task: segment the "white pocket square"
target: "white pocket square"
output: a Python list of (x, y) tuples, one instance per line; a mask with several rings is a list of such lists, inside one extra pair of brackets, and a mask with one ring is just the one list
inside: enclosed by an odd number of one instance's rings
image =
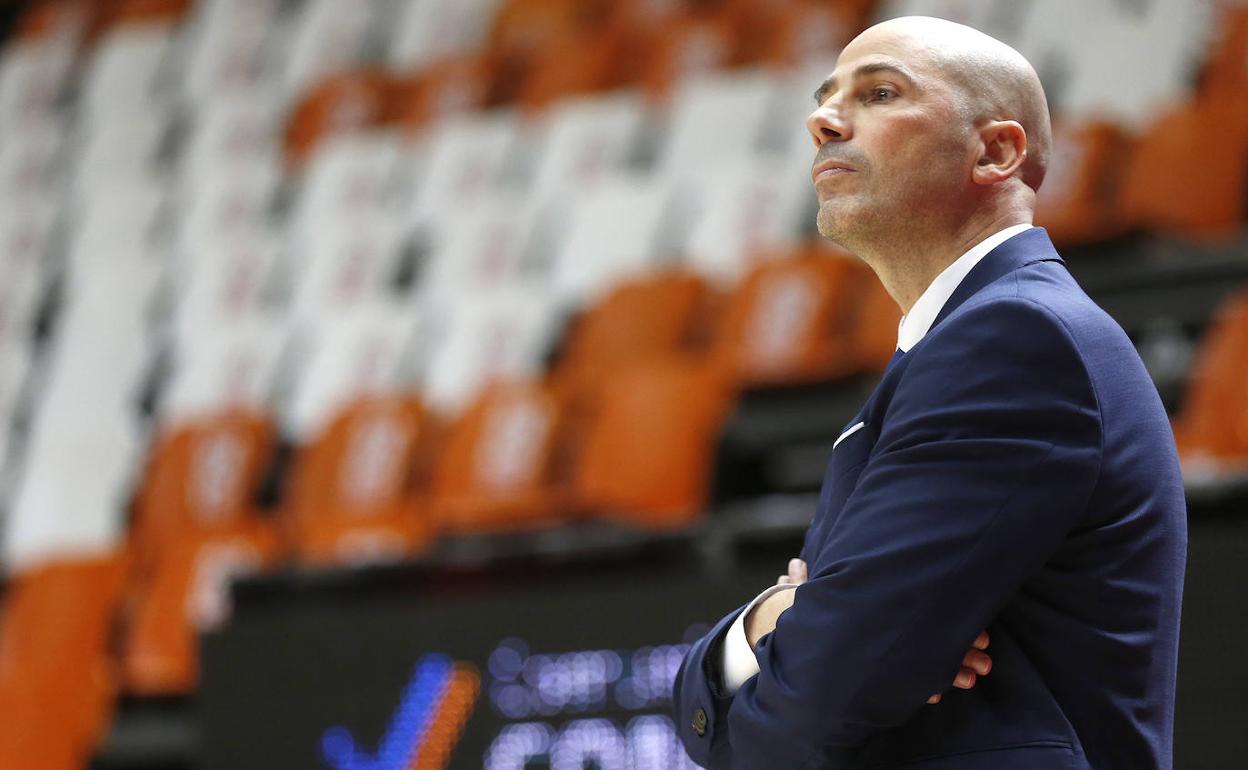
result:
[(865, 426), (865, 420), (864, 422), (860, 422), (852, 426), (843, 432), (836, 440), (833, 445), (833, 451), (844, 440)]

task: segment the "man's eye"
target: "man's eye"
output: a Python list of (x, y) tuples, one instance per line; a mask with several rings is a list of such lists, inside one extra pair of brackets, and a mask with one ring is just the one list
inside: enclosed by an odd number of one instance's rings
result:
[(894, 94), (892, 90), (887, 88), (875, 88), (870, 91), (870, 101), (886, 101), (891, 98)]

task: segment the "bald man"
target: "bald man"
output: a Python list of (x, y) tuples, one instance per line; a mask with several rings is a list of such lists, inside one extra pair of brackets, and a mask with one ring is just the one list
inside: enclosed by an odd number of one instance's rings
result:
[(754, 770), (837, 768), (932, 770), (1147, 770), (1171, 767), (1173, 706), (1186, 530), (1185, 500), (1171, 432), (1157, 393), (1126, 334), (1076, 285), (1044, 231), (1030, 224), (1049, 156), (1050, 124), (1043, 91), (1034, 70), (1018, 52), (973, 29), (931, 18), (904, 18), (873, 26), (851, 42), (816, 93), (817, 106), (807, 123), (817, 149), (813, 167), (821, 233), (866, 261), (904, 312), (896, 352), (876, 390), (836, 442), (801, 556), (777, 584), (725, 618), (690, 650), (677, 677), (674, 698), (682, 739), (691, 758), (703, 767)]

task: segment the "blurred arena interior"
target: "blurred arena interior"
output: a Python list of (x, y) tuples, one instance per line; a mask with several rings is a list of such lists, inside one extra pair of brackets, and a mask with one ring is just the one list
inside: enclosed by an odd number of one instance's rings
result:
[(52, 0), (0, 3), (5, 39), (0, 65), (0, 566), (0, 769), (110, 768), (689, 768), (668, 718), (671, 679), (690, 633), (768, 585), (800, 546), (832, 443), (892, 354), (899, 311), (862, 263), (817, 241), (804, 118), (841, 45), (873, 20), (919, 13), (967, 22), (1018, 47), (1041, 71), (1056, 120), (1055, 158), (1037, 212), (1083, 286), (1132, 335), (1173, 417), (1189, 494), (1191, 543), (1176, 724), (1176, 768), (1235, 768), (1248, 754), (1243, 581), (1248, 550), (1248, 256), (1248, 5), (1226, 0)]

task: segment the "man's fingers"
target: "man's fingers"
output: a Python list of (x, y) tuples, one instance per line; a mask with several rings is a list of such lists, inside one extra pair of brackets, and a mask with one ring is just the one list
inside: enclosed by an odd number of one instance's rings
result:
[(975, 639), (972, 645), (975, 649), (984, 650), (989, 646), (990, 640), (989, 636), (985, 630)]
[(977, 674), (981, 676), (986, 675), (991, 671), (992, 663), (991, 657), (986, 654), (975, 649), (970, 649), (966, 654), (962, 662), (962, 667), (973, 670)]
[(969, 689), (974, 686), (976, 679), (976, 674), (973, 670), (963, 667), (955, 678), (953, 685), (960, 689)]
[(799, 558), (792, 558), (788, 564), (788, 573), (784, 575), (780, 575), (777, 580), (777, 585), (800, 585), (806, 581), (807, 577), (807, 570), (806, 563)]
[[(966, 654), (959, 672), (953, 682), (953, 686), (960, 689), (971, 689), (975, 685), (978, 676), (987, 675), (991, 670), (992, 663), (990, 656), (972, 647)], [(929, 705), (939, 702), (941, 695), (937, 694), (928, 699)]]

